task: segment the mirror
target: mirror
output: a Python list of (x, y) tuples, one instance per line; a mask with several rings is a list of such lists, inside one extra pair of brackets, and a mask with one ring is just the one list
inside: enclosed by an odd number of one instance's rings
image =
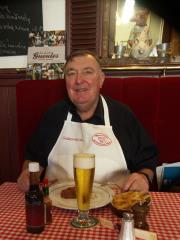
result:
[(146, 64), (150, 65), (178, 63), (180, 62), (180, 35), (171, 27), (159, 16), (150, 10), (146, 7), (139, 4), (134, 0), (117, 0), (116, 5), (116, 9), (113, 15), (111, 12), (111, 16), (116, 16), (114, 21), (115, 27), (114, 36), (109, 38), (109, 51), (108, 55), (112, 60), (107, 61), (111, 64), (131, 65), (136, 64)]
[(133, 0), (117, 0), (116, 20), (115, 41), (114, 54), (113, 58), (131, 57), (142, 60), (148, 58), (146, 57), (152, 56), (157, 57), (158, 53), (156, 47), (157, 45), (162, 43), (162, 38), (164, 22), (160, 17), (155, 14), (151, 12), (146, 8), (139, 5)]
[[(112, 36), (112, 30), (109, 35), (109, 50), (108, 55), (109, 59), (103, 59), (103, 64), (118, 65), (122, 65), (145, 64), (152, 65), (163, 64), (180, 63), (180, 37), (178, 33), (172, 28), (159, 16), (144, 6), (137, 4), (137, 1), (133, 0), (116, 0), (116, 7), (114, 12), (112, 15), (112, 10), (110, 10), (112, 18), (109, 24), (111, 27), (115, 23), (115, 30)], [(104, 19), (104, 22), (107, 22), (107, 19)], [(106, 57), (105, 54), (102, 58)]]
[[(93, 0), (89, 1), (85, 0), (66, 0), (66, 18), (67, 40), (67, 55), (69, 55), (72, 51), (80, 49), (88, 49), (95, 52), (101, 59), (102, 67), (114, 67), (122, 68), (124, 67), (131, 68), (142, 66), (146, 68), (158, 67), (170, 65), (172, 66), (180, 64), (180, 35), (160, 17), (148, 9), (137, 4), (137, 0)], [(128, 9), (127, 14), (131, 13), (127, 22), (127, 18), (125, 9)], [(129, 9), (132, 4), (132, 10)]]

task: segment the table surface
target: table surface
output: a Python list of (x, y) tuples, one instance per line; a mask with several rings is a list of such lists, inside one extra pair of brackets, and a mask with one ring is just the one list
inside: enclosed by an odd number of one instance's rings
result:
[[(105, 240), (103, 239), (116, 240), (118, 237), (118, 231), (116, 228), (112, 229), (105, 227), (100, 224), (93, 228), (87, 229), (79, 229), (73, 228), (70, 224), (70, 220), (77, 215), (77, 211), (60, 209), (60, 208), (53, 207), (53, 223), (50, 225), (46, 225), (45, 230), (40, 234), (32, 234), (26, 232), (25, 209), (24, 194), (17, 189), (17, 184), (7, 182), (0, 185), (0, 240), (26, 240), (30, 239), (32, 240), (36, 239), (43, 240), (61, 240), (65, 239), (70, 240), (86, 240), (90, 239)], [(147, 219), (151, 231), (156, 232), (159, 240), (180, 240), (180, 193), (151, 192), (152, 201)], [(98, 209), (91, 210), (92, 215), (98, 218), (104, 218), (113, 222), (114, 226), (122, 220), (112, 213), (110, 206), (106, 206)]]

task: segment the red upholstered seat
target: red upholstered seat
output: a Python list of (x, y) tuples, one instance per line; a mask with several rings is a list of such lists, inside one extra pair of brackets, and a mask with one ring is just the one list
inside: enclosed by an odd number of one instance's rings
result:
[(24, 149), (27, 142), (31, 135), (38, 125), (42, 117), (43, 113), (45, 113), (49, 107), (53, 105), (56, 102), (63, 98), (66, 94), (65, 84), (64, 80), (58, 80), (52, 81), (46, 80), (38, 81), (30, 80), (26, 80), (17, 84), (16, 92), (17, 98), (17, 124), (18, 140), (19, 156), (21, 164), (24, 160)]
[(171, 77), (167, 78), (161, 78), (160, 81), (159, 105), (159, 112), (157, 132), (157, 143), (159, 148), (160, 154), (160, 163), (167, 162), (167, 163), (171, 163), (180, 161), (180, 78), (178, 77)]
[(159, 97), (159, 78), (133, 77), (126, 78), (116, 79), (114, 78), (106, 79), (102, 92), (106, 95), (111, 96), (111, 97), (121, 101), (129, 106), (133, 111), (144, 126), (149, 133), (154, 139), (156, 141), (158, 113), (159, 109), (159, 103), (158, 105)]
[[(174, 77), (153, 78), (149, 77), (128, 77), (126, 78), (106, 78), (104, 85), (101, 91), (104, 95), (108, 95), (117, 100), (119, 100), (129, 105), (140, 120), (146, 129), (157, 144), (160, 153), (159, 160), (159, 165), (163, 162), (173, 162), (180, 161), (180, 140), (179, 142), (180, 131), (180, 77)], [(65, 96), (66, 92), (64, 80), (40, 81), (26, 80), (17, 84), (17, 108), (18, 130), (20, 161), (22, 164), (23, 158), (23, 153), (25, 145), (30, 136), (37, 126), (44, 112), (53, 104)]]

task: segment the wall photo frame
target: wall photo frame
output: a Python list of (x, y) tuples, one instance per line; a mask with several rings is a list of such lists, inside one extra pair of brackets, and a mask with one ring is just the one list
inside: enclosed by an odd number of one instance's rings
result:
[(163, 19), (152, 12), (147, 8), (137, 5), (134, 0), (125, 1), (127, 0), (117, 1), (116, 19), (115, 26), (116, 24), (115, 37), (115, 41), (114, 56), (112, 56), (116, 58), (127, 57), (132, 57), (140, 60), (145, 59), (150, 56), (157, 57), (156, 45), (162, 43), (162, 39), (164, 22)]

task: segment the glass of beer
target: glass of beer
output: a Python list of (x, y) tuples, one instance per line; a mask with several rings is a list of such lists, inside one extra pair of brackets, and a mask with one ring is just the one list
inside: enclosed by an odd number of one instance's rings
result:
[(84, 153), (76, 153), (78, 154), (74, 154), (73, 158), (74, 176), (76, 190), (76, 194), (78, 209), (78, 216), (71, 221), (72, 226), (79, 228), (88, 228), (94, 226), (98, 223), (98, 220), (92, 216), (89, 216), (90, 202), (94, 178), (95, 168), (95, 156), (94, 154)]

